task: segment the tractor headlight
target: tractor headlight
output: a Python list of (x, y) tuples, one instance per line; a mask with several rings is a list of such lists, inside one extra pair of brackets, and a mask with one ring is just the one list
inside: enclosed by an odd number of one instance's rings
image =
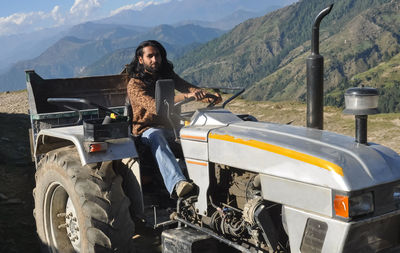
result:
[(397, 186), (393, 188), (393, 193), (392, 195), (394, 203), (395, 203), (397, 208), (399, 208), (400, 206), (400, 185), (397, 185)]
[(335, 215), (341, 217), (348, 219), (374, 212), (374, 207), (373, 196), (372, 192), (368, 192), (360, 195), (354, 196), (348, 196), (336, 194), (334, 200), (334, 205)]
[(372, 192), (368, 192), (370, 193), (365, 193), (361, 195), (349, 198), (349, 217), (353, 217), (373, 212), (374, 210), (373, 197)]

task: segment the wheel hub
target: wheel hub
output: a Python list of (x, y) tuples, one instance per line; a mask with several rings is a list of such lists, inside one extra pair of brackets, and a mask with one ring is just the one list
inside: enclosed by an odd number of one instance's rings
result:
[(80, 251), (80, 233), (78, 221), (75, 209), (72, 202), (70, 198), (69, 197), (67, 202), (66, 209), (66, 215), (65, 219), (67, 226), (66, 225), (67, 235), (69, 239), (70, 239), (71, 243), (77, 253), (78, 252)]

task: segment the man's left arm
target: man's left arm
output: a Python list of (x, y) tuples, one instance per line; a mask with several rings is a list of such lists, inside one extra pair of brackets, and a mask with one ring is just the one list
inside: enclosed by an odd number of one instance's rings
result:
[[(196, 99), (206, 103), (208, 103), (212, 102), (212, 98), (205, 98), (207, 91), (189, 83), (174, 73), (173, 79), (175, 83), (175, 89), (182, 93), (183, 94), (178, 94), (175, 99), (175, 102), (178, 102), (190, 97), (195, 97)], [(216, 104), (221, 103), (222, 99), (219, 93), (216, 93), (212, 95), (214, 95), (219, 98)]]
[(202, 89), (196, 86), (191, 84), (183, 79), (175, 73), (174, 72), (173, 79), (175, 83), (175, 89), (182, 93), (192, 93), (197, 91), (201, 91)]

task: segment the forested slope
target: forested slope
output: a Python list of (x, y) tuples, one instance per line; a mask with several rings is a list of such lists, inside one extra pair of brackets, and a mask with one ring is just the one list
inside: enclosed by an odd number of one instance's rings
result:
[[(246, 95), (247, 99), (262, 100), (296, 100), (305, 101), (305, 76), (306, 72), (305, 61), (310, 52), (311, 27), (315, 17), (319, 11), (329, 5), (332, 1), (324, 0), (304, 0), (269, 14), (263, 17), (246, 21), (228, 33), (219, 38), (208, 43), (182, 58), (176, 64), (176, 68), (184, 77), (197, 84), (206, 85), (239, 86), (248, 88)], [(344, 89), (355, 84), (352, 80), (355, 76), (371, 69), (389, 60), (400, 52), (400, 20), (399, 15), (400, 1), (382, 0), (339, 0), (334, 3), (333, 11), (321, 22), (321, 42), (320, 53), (325, 57), (325, 87), (327, 104), (338, 106), (342, 105)], [(380, 84), (382, 94), (386, 92), (387, 84)], [(392, 107), (385, 107), (386, 111), (397, 111)], [(370, 82), (371, 86), (376, 86), (376, 82)]]

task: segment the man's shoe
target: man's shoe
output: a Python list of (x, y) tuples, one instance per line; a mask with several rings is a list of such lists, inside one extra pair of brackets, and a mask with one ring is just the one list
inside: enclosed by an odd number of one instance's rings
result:
[(186, 181), (179, 181), (175, 187), (176, 195), (180, 198), (184, 196), (193, 190), (194, 187), (193, 184)]

